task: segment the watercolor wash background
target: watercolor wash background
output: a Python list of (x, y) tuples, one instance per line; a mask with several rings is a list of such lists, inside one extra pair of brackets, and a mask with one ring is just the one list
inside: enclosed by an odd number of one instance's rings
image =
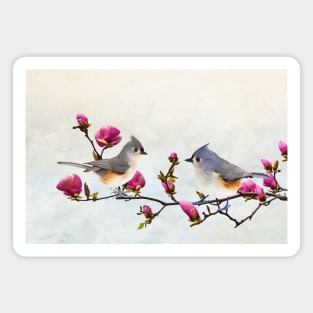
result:
[[(109, 194), (110, 190), (100, 184), (96, 175), (84, 173), (79, 169), (57, 165), (57, 161), (69, 161), (84, 162), (92, 159), (90, 144), (79, 131), (70, 129), (76, 124), (75, 115), (79, 112), (86, 114), (92, 124), (89, 131), (92, 136), (101, 126), (112, 124), (120, 129), (123, 140), (119, 145), (105, 152), (105, 156), (110, 157), (116, 154), (132, 134), (139, 138), (149, 155), (141, 158), (138, 169), (143, 172), (147, 183), (141, 194), (168, 199), (156, 177), (160, 169), (168, 169), (167, 157), (171, 151), (177, 152), (182, 162), (176, 169), (177, 181), (177, 200), (196, 200), (196, 186), (191, 165), (182, 160), (191, 155), (196, 148), (209, 142), (211, 149), (230, 161), (248, 170), (255, 171), (263, 170), (259, 159), (263, 157), (273, 160), (279, 157), (278, 140), (287, 141), (287, 77), (285, 71), (250, 70), (244, 71), (212, 71), (208, 70), (188, 71), (159, 70), (155, 71), (99, 71), (28, 70), (26, 83), (27, 91), (26, 111), (27, 119), (27, 189), (26, 212), (27, 216), (26, 235), (27, 243), (287, 243), (287, 203), (277, 201), (267, 208), (262, 208), (253, 219), (235, 229), (230, 221), (222, 217), (213, 217), (198, 227), (189, 227), (188, 219), (178, 206), (169, 207), (144, 230), (138, 231), (137, 227), (144, 217), (135, 215), (141, 204), (148, 204), (153, 208), (160, 208), (155, 204), (142, 201), (127, 202), (112, 200), (84, 203), (70, 202), (55, 186), (61, 177), (75, 172), (87, 183), (92, 191), (99, 191), (101, 196)], [(241, 200), (232, 201), (231, 211), (238, 216), (245, 216), (257, 205), (253, 200), (246, 204)], [(286, 164), (282, 164), (283, 173), (280, 177), (281, 185), (286, 185)]]

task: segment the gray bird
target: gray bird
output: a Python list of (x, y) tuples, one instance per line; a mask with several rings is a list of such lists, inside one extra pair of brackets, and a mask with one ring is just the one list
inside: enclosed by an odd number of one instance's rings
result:
[(195, 181), (203, 193), (218, 198), (226, 197), (237, 191), (241, 184), (241, 179), (246, 178), (258, 177), (263, 178), (268, 178), (267, 174), (261, 173), (249, 172), (227, 161), (208, 148), (208, 143), (195, 151), (190, 158), (184, 160), (192, 163), (195, 176)]
[(100, 181), (106, 186), (110, 188), (115, 188), (121, 186), (129, 181), (134, 175), (136, 171), (137, 165), (140, 155), (145, 155), (147, 154), (139, 140), (133, 136), (131, 136), (131, 140), (127, 143), (124, 146), (118, 155), (109, 159), (103, 159), (84, 163), (64, 162), (57, 162), (60, 164), (78, 167), (83, 168), (85, 172), (94, 172), (100, 176)]

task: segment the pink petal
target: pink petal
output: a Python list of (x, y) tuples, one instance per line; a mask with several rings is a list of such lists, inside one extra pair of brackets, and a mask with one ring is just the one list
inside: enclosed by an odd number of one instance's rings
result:
[(287, 154), (288, 150), (288, 147), (286, 143), (282, 141), (279, 141), (279, 148), (282, 154)]
[(187, 214), (191, 221), (195, 221), (200, 219), (199, 213), (197, 209), (192, 203), (188, 201), (183, 200), (178, 202), (183, 211)]

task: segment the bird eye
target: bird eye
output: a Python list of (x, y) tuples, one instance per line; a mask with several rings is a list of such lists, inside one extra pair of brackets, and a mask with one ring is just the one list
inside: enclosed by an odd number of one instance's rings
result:
[(134, 149), (134, 152), (137, 152), (138, 150), (138, 148), (136, 146)]
[(196, 157), (196, 161), (199, 162), (200, 162), (200, 158), (198, 157)]

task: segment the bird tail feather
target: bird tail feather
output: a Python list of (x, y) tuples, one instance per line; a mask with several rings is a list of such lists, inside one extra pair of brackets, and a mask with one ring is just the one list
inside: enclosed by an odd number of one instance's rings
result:
[(269, 178), (269, 175), (265, 173), (254, 172), (250, 173), (254, 176), (252, 177), (265, 178)]
[(90, 166), (78, 163), (72, 162), (56, 162), (59, 164), (63, 165), (67, 165), (77, 167), (82, 168), (86, 171), (90, 170)]

